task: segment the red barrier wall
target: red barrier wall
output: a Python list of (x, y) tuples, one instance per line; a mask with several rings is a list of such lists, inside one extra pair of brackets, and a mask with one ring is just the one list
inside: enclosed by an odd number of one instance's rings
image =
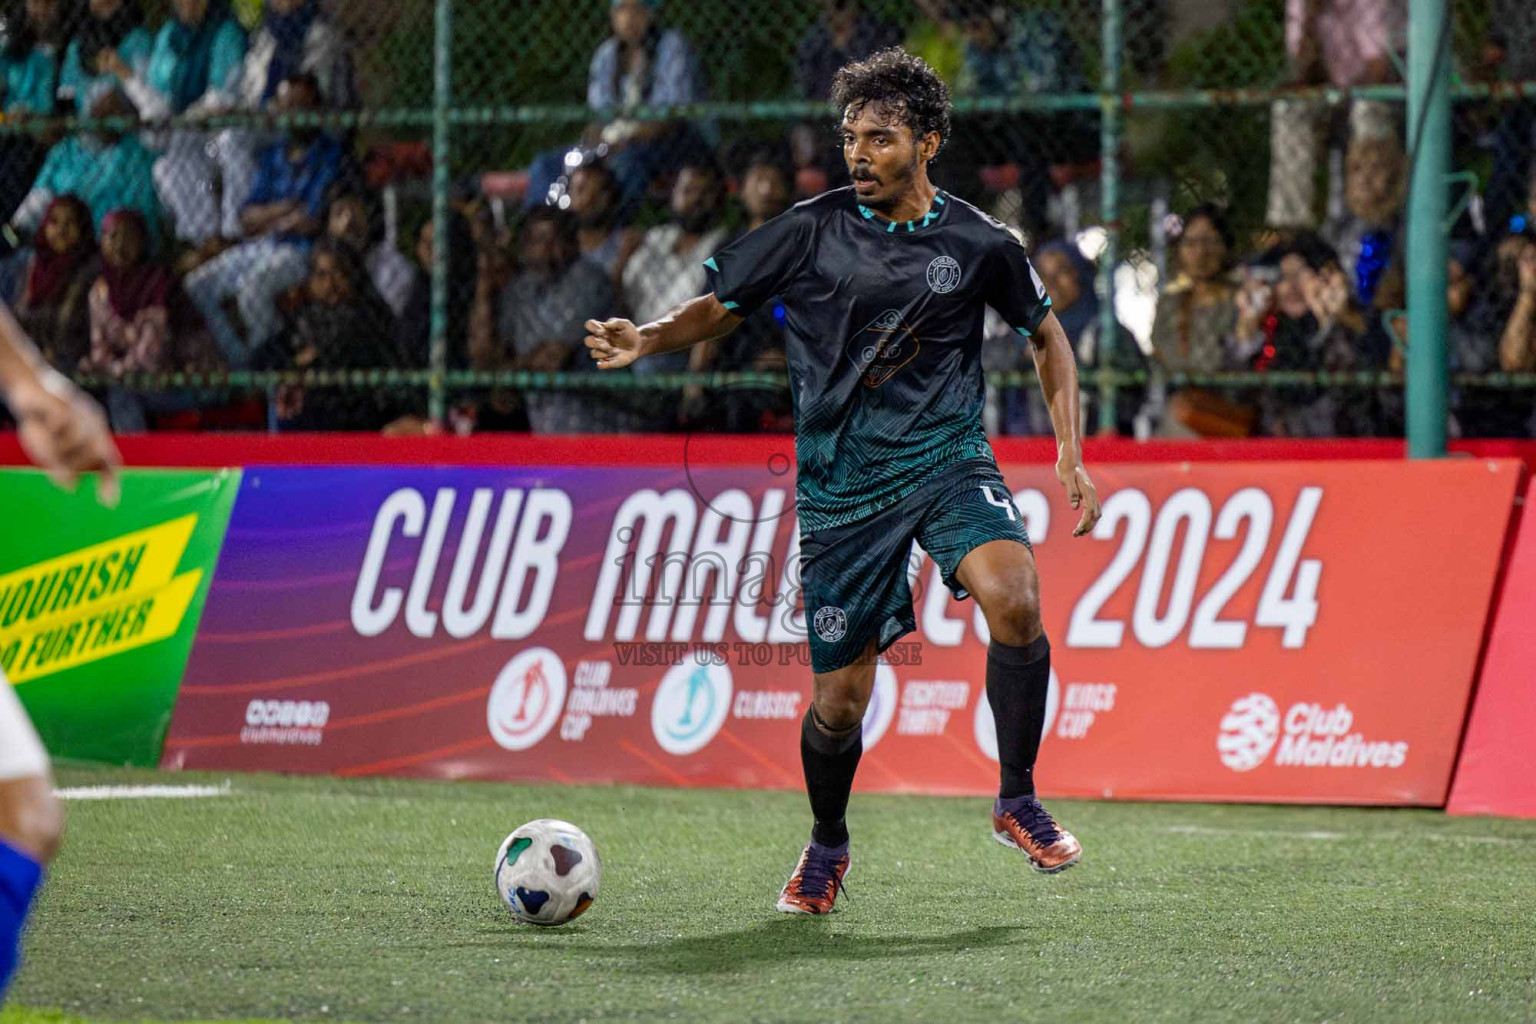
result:
[(1518, 533), (1505, 572), (1503, 585), (1447, 809), (1452, 814), (1484, 814), (1536, 817), (1536, 479), (1526, 492)]

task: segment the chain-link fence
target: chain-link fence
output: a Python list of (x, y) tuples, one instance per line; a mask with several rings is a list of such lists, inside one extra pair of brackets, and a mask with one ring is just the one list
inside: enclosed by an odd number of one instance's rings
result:
[[(781, 308), (762, 308), (725, 341), (598, 375), (580, 345), (588, 317), (651, 318), (705, 289), (703, 259), (793, 201), (846, 183), (827, 91), (837, 66), (893, 44), (921, 55), (948, 81), (956, 103), (952, 140), (931, 171), (937, 183), (1022, 231), (1082, 365), (1091, 426), (1148, 436), (1401, 434), (1408, 153), (1404, 79), (1406, 0), (749, 0), (732, 6), (627, 0), (571, 5), (545, 0), (170, 0), (0, 0), (0, 222), (6, 223), (0, 286), (53, 362), (101, 392), (118, 427), (348, 429), (745, 430), (789, 428)], [(1536, 5), (1524, 0), (1453, 0), (1449, 19), (1455, 111), (1449, 344), (1453, 376), (1453, 430), (1469, 435), (1529, 433), (1536, 359), (1536, 196), (1531, 159), (1536, 122)], [(985, 345), (990, 431), (1048, 432), (1028, 349), (998, 324)]]

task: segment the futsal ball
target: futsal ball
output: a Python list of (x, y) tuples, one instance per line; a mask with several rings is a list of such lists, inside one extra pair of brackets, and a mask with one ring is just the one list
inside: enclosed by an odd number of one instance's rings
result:
[(578, 917), (588, 909), (598, 894), (601, 864), (593, 841), (577, 826), (558, 819), (538, 819), (522, 825), (505, 838), (497, 852), (495, 863), (495, 884), (499, 896), (517, 920), (534, 925), (556, 926)]

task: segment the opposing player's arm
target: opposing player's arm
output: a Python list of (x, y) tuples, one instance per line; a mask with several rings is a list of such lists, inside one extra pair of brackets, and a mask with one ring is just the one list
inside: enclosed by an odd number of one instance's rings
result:
[(72, 487), (82, 472), (101, 472), (96, 496), (106, 504), (115, 504), (117, 493), (116, 471), (121, 461), (100, 408), (74, 385), (48, 366), (7, 307), (0, 303), (0, 390), (17, 423), (19, 440), (31, 459), (62, 487)]
[(712, 292), (680, 304), (658, 320), (638, 326), (626, 319), (590, 320), (584, 325), (589, 334), (584, 340), (590, 356), (601, 370), (625, 367), (642, 356), (676, 351), (727, 335), (741, 323), (743, 318), (729, 309)]
[(1067, 491), (1073, 508), (1083, 511), (1073, 536), (1081, 536), (1093, 529), (1101, 514), (1100, 503), (1094, 486), (1083, 464), (1080, 430), (1079, 391), (1075, 357), (1071, 344), (1053, 311), (1048, 313), (1030, 339), (1041, 389), (1047, 404), (1058, 446), (1057, 476)]

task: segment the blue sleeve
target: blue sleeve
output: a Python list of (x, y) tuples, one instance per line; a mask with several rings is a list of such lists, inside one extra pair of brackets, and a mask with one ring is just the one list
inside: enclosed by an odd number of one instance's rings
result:
[(76, 96), (82, 90), (85, 76), (82, 68), (78, 41), (72, 41), (68, 46), (61, 71), (58, 79), (57, 96), (78, 103)]
[(609, 109), (619, 107), (619, 98), (613, 87), (614, 76), (617, 58), (617, 42), (611, 38), (603, 42), (595, 52), (590, 65), (587, 98), (588, 106), (595, 109)]
[(175, 24), (174, 21), (167, 23), (156, 36), (154, 47), (150, 56), (144, 80), (149, 87), (168, 98), (172, 97), (175, 73), (177, 69), (178, 57), (172, 46), (172, 41)]
[(649, 101), (654, 104), (673, 105), (697, 102), (699, 97), (694, 55), (681, 33), (675, 30), (668, 30), (662, 37), (658, 46), (656, 71)]
[[(61, 189), (62, 180), (70, 163), (72, 139), (65, 139), (50, 150), (33, 185), (33, 189), (40, 189), (57, 194)], [(68, 191), (67, 187), (61, 191)]]
[(155, 44), (153, 35), (145, 28), (141, 26), (131, 31), (118, 46), (117, 51), (122, 60), (128, 64), (137, 76), (142, 76), (146, 73)]
[(247, 49), (247, 36), (235, 20), (224, 21), (215, 38), (212, 51), (208, 87), (215, 90), (233, 92), (237, 89)]
[(342, 156), (340, 145), (333, 144), (321, 151), (316, 172), (309, 176), (301, 195), (293, 197), (304, 203), (311, 217), (320, 218), (324, 212), (328, 192), (339, 175)]
[(258, 153), (255, 172), (253, 176), (251, 192), (243, 205), (249, 206), (273, 202), (278, 198), (274, 181), (273, 155), (279, 151), (278, 147), (269, 146)]
[(35, 48), (24, 59), (12, 64), (7, 75), (8, 83), (5, 107), (8, 113), (23, 110), (34, 115), (46, 115), (52, 113), (55, 105), (58, 71), (57, 62), (53, 56)]

